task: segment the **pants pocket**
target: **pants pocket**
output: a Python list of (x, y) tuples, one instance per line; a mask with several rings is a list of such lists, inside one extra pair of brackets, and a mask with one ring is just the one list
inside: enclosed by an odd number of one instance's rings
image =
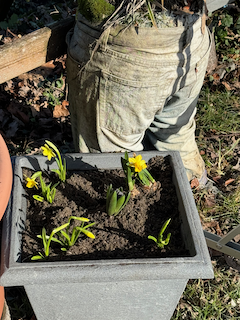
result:
[(105, 128), (113, 132), (118, 135), (125, 135), (138, 134), (144, 132), (149, 126), (153, 120), (156, 112), (162, 109), (166, 97), (169, 90), (170, 80), (165, 81), (165, 83), (160, 85), (159, 82), (145, 83), (141, 81), (135, 81), (123, 79), (104, 72), (102, 75), (100, 82), (100, 88), (99, 121), (100, 127)]

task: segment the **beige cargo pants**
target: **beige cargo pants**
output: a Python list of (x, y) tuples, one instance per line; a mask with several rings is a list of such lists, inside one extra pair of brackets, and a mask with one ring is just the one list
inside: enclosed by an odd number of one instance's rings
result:
[(195, 177), (201, 179), (204, 175), (205, 167), (195, 141), (195, 123), (194, 119), (198, 98), (203, 82), (207, 66), (210, 47), (210, 37), (208, 29), (203, 33), (201, 29), (202, 22), (199, 16), (194, 22), (192, 17), (187, 20), (184, 26), (164, 29), (136, 27), (132, 26), (126, 29), (121, 26), (113, 27), (99, 39), (97, 50), (92, 52), (97, 40), (100, 36), (100, 31), (88, 25), (87, 21), (79, 14), (74, 31), (69, 33), (67, 37), (68, 48), (67, 71), (71, 120), (74, 143), (77, 152), (102, 152), (141, 151), (144, 147), (144, 139), (148, 140), (153, 148), (160, 150), (179, 150), (189, 180)]

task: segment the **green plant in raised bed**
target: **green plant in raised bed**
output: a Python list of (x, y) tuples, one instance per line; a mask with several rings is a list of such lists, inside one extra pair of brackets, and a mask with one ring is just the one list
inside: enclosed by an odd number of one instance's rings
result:
[(34, 186), (37, 190), (38, 188), (38, 181), (37, 183), (36, 179), (38, 176), (38, 174), (34, 173), (36, 174), (34, 174), (30, 177), (29, 177), (25, 175), (25, 179), (27, 183), (26, 182), (26, 187), (29, 188), (34, 188)]
[[(63, 231), (64, 228), (58, 231), (57, 233), (58, 237), (58, 241), (62, 246), (61, 250), (63, 251), (67, 251), (67, 249), (75, 244), (80, 234), (80, 233), (84, 233), (88, 238), (94, 239), (95, 237), (93, 233), (86, 229), (96, 224), (95, 223), (95, 222), (85, 225), (84, 226), (85, 222), (89, 222), (89, 218), (81, 217), (71, 216), (68, 221), (68, 223), (64, 225), (67, 231)], [(71, 233), (69, 229), (72, 221), (75, 221), (73, 220), (79, 221), (81, 222), (81, 226), (74, 226)], [(56, 237), (52, 240), (55, 241)]]
[(131, 169), (129, 165), (128, 166), (129, 157), (128, 159), (128, 154), (129, 153), (125, 152), (125, 157), (123, 158), (122, 156), (121, 161), (122, 167), (125, 174), (128, 187), (129, 191), (132, 191), (134, 187), (135, 183), (135, 179)]
[(121, 158), (123, 171), (124, 171), (129, 189), (129, 191), (132, 191), (134, 187), (136, 179), (138, 179), (138, 180), (142, 185), (150, 187), (155, 181), (155, 180), (151, 175), (147, 169), (147, 165), (145, 161), (146, 160), (143, 160), (141, 155), (136, 155), (136, 154), (131, 158), (130, 159), (127, 152), (125, 152), (125, 154), (124, 158)]
[(112, 184), (108, 187), (106, 199), (106, 212), (111, 216), (116, 216), (125, 206), (129, 200), (132, 193), (128, 192), (127, 196), (124, 194), (123, 189), (122, 187), (118, 189), (114, 190), (113, 191)]
[(172, 219), (168, 219), (163, 225), (159, 233), (157, 238), (153, 236), (149, 235), (148, 238), (149, 239), (154, 241), (161, 250), (162, 248), (163, 250), (164, 246), (168, 245), (169, 241), (170, 241), (171, 233), (168, 233), (168, 234), (165, 239), (163, 239), (163, 235), (171, 220)]
[[(44, 259), (48, 257), (50, 252), (50, 246), (52, 241), (61, 245), (61, 250), (63, 251), (67, 251), (67, 249), (75, 244), (80, 234), (80, 233), (84, 233), (87, 237), (94, 239), (95, 237), (93, 233), (86, 229), (88, 228), (95, 224), (95, 222), (85, 225), (84, 226), (85, 222), (89, 222), (89, 219), (82, 217), (71, 216), (68, 221), (68, 222), (52, 230), (52, 231), (49, 237), (46, 233), (46, 229), (43, 227), (41, 235), (38, 235), (38, 238), (42, 239), (43, 243), (44, 251), (44, 256), (43, 254), (39, 252), (39, 254), (32, 257), (31, 259), (33, 260), (37, 260)], [(81, 226), (77, 226), (73, 227), (72, 232), (69, 231), (71, 223), (73, 220), (82, 221)], [(59, 236), (56, 239), (55, 235)], [(65, 231), (62, 229), (66, 229)]]
[(51, 233), (49, 237), (48, 235), (47, 237), (46, 230), (43, 226), (42, 231), (42, 235), (39, 235), (37, 236), (43, 240), (44, 254), (44, 256), (40, 251), (39, 254), (32, 257), (31, 260), (37, 260), (44, 259), (48, 257), (50, 252), (50, 247), (51, 241), (59, 242), (58, 241), (58, 239), (54, 238), (54, 235), (61, 230), (65, 228), (68, 224), (68, 223), (65, 224), (59, 227), (54, 229)]
[(36, 182), (36, 178), (38, 178), (40, 179), (41, 191), (41, 195), (33, 195), (33, 198), (38, 201), (42, 202), (45, 200), (49, 202), (51, 204), (54, 200), (56, 192), (56, 186), (60, 183), (57, 183), (52, 186), (51, 183), (48, 185), (47, 186), (42, 177), (42, 171), (37, 171), (29, 178), (30, 177), (25, 177), (25, 178), (27, 182), (26, 186), (27, 188), (31, 188), (35, 187), (38, 188), (38, 183)]
[(141, 155), (136, 156), (134, 153), (134, 157), (130, 158), (129, 157), (127, 152), (125, 152), (125, 156), (121, 158), (122, 168), (125, 174), (126, 179), (129, 192), (125, 195), (122, 187), (115, 190), (113, 190), (112, 184), (108, 187), (106, 199), (106, 211), (110, 216), (118, 214), (125, 206), (129, 200), (131, 195), (131, 192), (134, 188), (136, 179), (138, 179), (142, 185), (150, 187), (155, 181), (155, 180), (151, 175), (147, 169), (146, 170), (147, 166), (145, 160), (143, 160)]
[(51, 160), (52, 156), (53, 158), (54, 156), (58, 166), (58, 169), (52, 169), (51, 171), (56, 173), (61, 181), (64, 182), (65, 182), (66, 178), (66, 162), (65, 158), (63, 161), (61, 155), (57, 147), (51, 142), (47, 140), (45, 145), (41, 147), (43, 151), (43, 155), (48, 157), (48, 160)]
[[(49, 202), (51, 204), (54, 200), (56, 193), (56, 188), (59, 183), (59, 182), (53, 185), (51, 183), (47, 185), (44, 181), (42, 177), (42, 171), (37, 171), (30, 177), (25, 177), (26, 182), (27, 182), (26, 186), (27, 188), (31, 188), (35, 187), (38, 188), (38, 183), (35, 178), (39, 178), (41, 187), (41, 195), (35, 195), (32, 197), (36, 200), (41, 202), (45, 200)], [(58, 166), (58, 169), (52, 169), (51, 171), (56, 173), (61, 181), (65, 183), (66, 177), (66, 160), (62, 161), (62, 158), (60, 153), (57, 147), (51, 142), (47, 140), (45, 141), (45, 145), (41, 147), (43, 151), (43, 155), (47, 157), (49, 161), (54, 157)]]

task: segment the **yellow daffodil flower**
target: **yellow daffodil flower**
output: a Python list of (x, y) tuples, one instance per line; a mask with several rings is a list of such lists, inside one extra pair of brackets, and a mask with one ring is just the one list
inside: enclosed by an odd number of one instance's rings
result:
[(40, 148), (43, 150), (43, 154), (45, 157), (46, 155), (49, 161), (50, 161), (52, 157), (55, 157), (56, 155), (52, 149), (46, 144)]
[(144, 169), (148, 167), (147, 166), (145, 160), (143, 160), (141, 155), (139, 155), (133, 158), (129, 158), (129, 164), (132, 168), (133, 166), (135, 170), (135, 172), (140, 172)]
[(29, 177), (25, 177), (25, 178), (27, 182), (26, 187), (28, 188), (32, 188), (36, 187), (38, 190), (38, 185), (37, 187), (38, 183), (35, 181), (36, 180)]

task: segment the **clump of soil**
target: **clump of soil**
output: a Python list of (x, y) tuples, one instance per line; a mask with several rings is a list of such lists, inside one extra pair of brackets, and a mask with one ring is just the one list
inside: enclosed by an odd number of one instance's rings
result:
[[(188, 256), (188, 252), (184, 247), (180, 231), (180, 221), (178, 209), (178, 203), (175, 188), (172, 182), (172, 169), (169, 158), (158, 156), (149, 160), (148, 169), (157, 181), (157, 190), (148, 189), (138, 186), (139, 195), (131, 198), (125, 207), (117, 216), (111, 217), (105, 212), (106, 190), (112, 182), (114, 189), (126, 185), (123, 170), (93, 170), (69, 173), (66, 183), (58, 186), (54, 203), (49, 205), (47, 202), (39, 203), (31, 197), (37, 192), (28, 189), (28, 209), (25, 232), (23, 232), (23, 254), (22, 259), (25, 261), (42, 251), (42, 240), (37, 237), (45, 226), (48, 236), (54, 228), (67, 222), (70, 216), (86, 217), (97, 224), (88, 229), (95, 234), (96, 239), (91, 239), (82, 234), (74, 246), (65, 253), (61, 251), (58, 244), (53, 243), (49, 260), (53, 261), (60, 260), (84, 260), (134, 258)], [(171, 222), (166, 233), (171, 232), (172, 236), (169, 245), (164, 249), (159, 249), (154, 242), (148, 239), (148, 235), (157, 236), (162, 224), (171, 217)], [(32, 175), (24, 169), (24, 174)]]

